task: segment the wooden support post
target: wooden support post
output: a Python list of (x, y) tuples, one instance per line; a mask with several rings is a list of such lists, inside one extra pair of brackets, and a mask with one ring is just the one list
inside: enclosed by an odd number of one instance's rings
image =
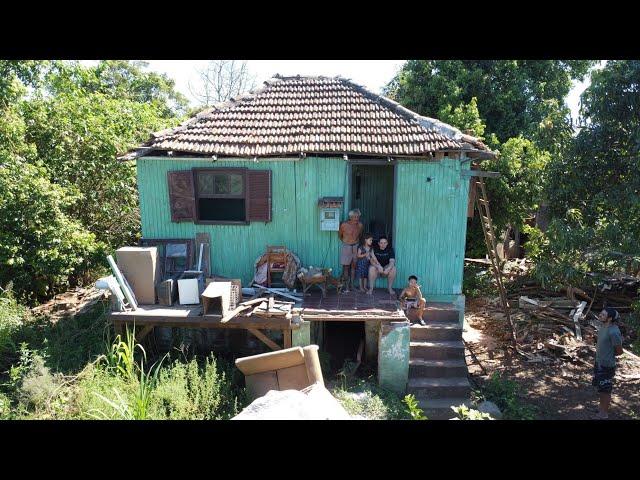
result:
[(287, 349), (292, 347), (292, 332), (289, 328), (289, 330), (283, 330), (283, 349)]
[[(255, 336), (270, 348), (275, 351), (276, 350), (281, 350), (282, 348), (270, 339), (263, 333), (257, 329), (250, 328), (246, 329)], [(287, 330), (282, 330), (286, 335)], [(289, 347), (284, 347), (287, 348)], [(289, 332), (290, 335), (290, 331)]]
[(364, 322), (365, 332), (365, 358), (367, 362), (374, 364), (377, 358), (378, 352), (378, 347), (380, 328), (381, 323), (380, 320), (373, 320)]
[(150, 324), (145, 326), (144, 327), (141, 331), (136, 334), (136, 342), (140, 342), (153, 330), (154, 326)]

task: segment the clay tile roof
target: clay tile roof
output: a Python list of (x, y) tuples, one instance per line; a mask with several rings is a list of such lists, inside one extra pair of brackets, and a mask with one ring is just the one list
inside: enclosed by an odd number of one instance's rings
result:
[(284, 77), (276, 76), (258, 90), (204, 110), (177, 127), (154, 133), (148, 142), (120, 158), (127, 160), (150, 154), (155, 151), (171, 151), (178, 153), (229, 156), (287, 156), (304, 154), (361, 154), (385, 156), (402, 155), (422, 156), (439, 151), (472, 150), (493, 154), (481, 141), (437, 120), (421, 116), (384, 97), (373, 93), (347, 79), (320, 77)]

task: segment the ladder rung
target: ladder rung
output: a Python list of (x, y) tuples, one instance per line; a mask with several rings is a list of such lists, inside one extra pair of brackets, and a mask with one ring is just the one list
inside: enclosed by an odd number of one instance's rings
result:
[(481, 198), (478, 198), (477, 201), (482, 204), (485, 205), (489, 205), (489, 201)]
[(491, 219), (487, 216), (485, 216), (481, 214), (481, 216), (482, 220), (483, 220), (489, 224), (491, 223)]

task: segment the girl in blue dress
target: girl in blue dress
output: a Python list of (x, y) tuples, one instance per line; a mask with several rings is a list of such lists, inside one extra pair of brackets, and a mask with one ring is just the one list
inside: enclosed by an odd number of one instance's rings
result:
[(367, 288), (366, 284), (367, 282), (370, 263), (370, 258), (372, 254), (372, 249), (373, 237), (370, 233), (366, 233), (363, 237), (362, 242), (358, 247), (357, 253), (356, 274), (358, 279), (359, 277), (360, 292), (365, 293)]

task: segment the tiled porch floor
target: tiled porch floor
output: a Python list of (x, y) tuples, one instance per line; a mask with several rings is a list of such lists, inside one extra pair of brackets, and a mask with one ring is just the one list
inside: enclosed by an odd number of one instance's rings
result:
[(384, 310), (394, 312), (398, 309), (399, 305), (397, 298), (390, 295), (386, 289), (374, 289), (372, 296), (358, 291), (351, 291), (348, 293), (339, 294), (333, 289), (328, 290), (326, 298), (322, 298), (321, 291), (312, 288), (308, 292), (311, 296), (305, 296), (302, 307), (312, 309), (335, 310)]

